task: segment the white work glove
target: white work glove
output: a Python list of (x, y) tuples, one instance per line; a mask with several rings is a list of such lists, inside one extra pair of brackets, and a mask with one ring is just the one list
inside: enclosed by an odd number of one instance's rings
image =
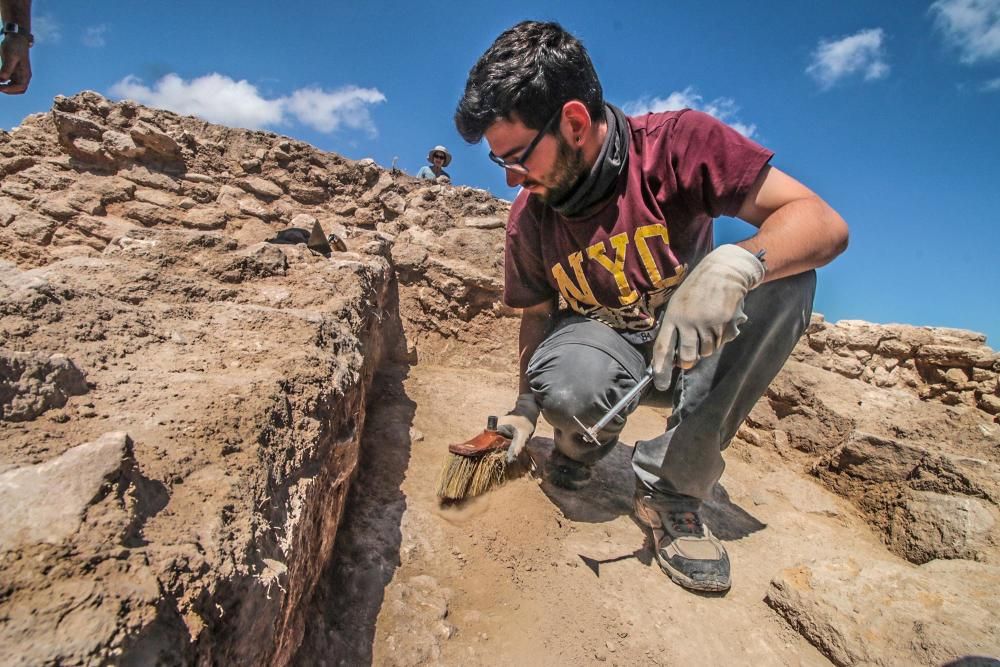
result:
[(655, 386), (662, 391), (670, 387), (674, 365), (687, 369), (693, 367), (699, 359), (710, 356), (739, 334), (739, 326), (748, 319), (743, 310), (744, 296), (763, 281), (765, 268), (761, 261), (752, 253), (737, 245), (726, 244), (718, 247), (706, 256), (683, 281), (668, 301), (663, 322), (654, 344), (652, 359)]
[(534, 431), (540, 411), (533, 394), (529, 392), (518, 396), (515, 407), (508, 413), (497, 421), (497, 432), (512, 440), (507, 452), (507, 463), (513, 462), (521, 452)]

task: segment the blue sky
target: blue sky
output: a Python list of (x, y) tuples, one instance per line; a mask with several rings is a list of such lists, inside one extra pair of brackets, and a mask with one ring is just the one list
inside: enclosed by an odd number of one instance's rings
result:
[[(48, 110), (53, 96), (88, 89), (205, 116), (214, 122), (272, 129), (357, 160), (366, 156), (415, 174), (432, 145), (443, 142), (455, 156), (449, 169), (455, 183), (484, 188), (505, 199), (514, 199), (501, 170), (487, 161), (485, 144), (466, 146), (455, 131), (451, 118), (470, 66), (502, 30), (525, 18), (559, 21), (587, 45), (610, 101), (633, 111), (688, 104), (713, 113), (776, 152), (774, 163), (812, 188), (839, 210), (853, 229), (850, 250), (821, 272), (816, 308), (831, 320), (844, 318), (966, 328), (987, 333), (995, 350), (1000, 342), (1000, 0), (784, 2), (588, 2), (514, 3), (434, 2), (203, 2), (34, 0), (33, 82), (26, 96), (0, 98), (0, 127), (10, 129), (28, 114)], [(717, 240), (733, 240), (747, 234), (741, 222), (721, 221)]]

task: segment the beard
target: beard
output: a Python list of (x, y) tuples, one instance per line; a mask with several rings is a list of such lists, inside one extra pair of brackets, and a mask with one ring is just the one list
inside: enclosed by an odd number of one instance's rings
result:
[(564, 201), (582, 181), (586, 179), (589, 171), (585, 163), (582, 148), (574, 149), (561, 135), (557, 135), (558, 145), (558, 151), (556, 160), (553, 170), (553, 184), (547, 187), (545, 193), (537, 195), (541, 201), (547, 205)]

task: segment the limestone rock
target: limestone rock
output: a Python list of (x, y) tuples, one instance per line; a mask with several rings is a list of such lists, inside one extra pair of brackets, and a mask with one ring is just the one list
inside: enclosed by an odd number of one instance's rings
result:
[(910, 478), (927, 454), (926, 450), (911, 446), (898, 441), (855, 432), (830, 461), (830, 470), (867, 481), (902, 481)]
[(258, 200), (253, 198), (245, 197), (238, 200), (237, 205), (240, 212), (244, 214), (258, 218), (262, 220), (274, 220), (281, 217), (280, 213), (265, 206)]
[(317, 220), (314, 216), (306, 214), (297, 214), (291, 220), (291, 226), (296, 227), (310, 231)]
[(404, 212), (406, 204), (405, 200), (398, 192), (386, 192), (378, 199), (384, 208), (387, 220), (391, 220), (400, 215)]
[(283, 191), (278, 185), (271, 181), (260, 177), (253, 176), (236, 182), (237, 186), (259, 197), (267, 200), (279, 198), (283, 195)]
[(11, 175), (33, 166), (38, 163), (35, 158), (30, 156), (15, 156), (15, 157), (0, 159), (0, 177)]
[(197, 183), (210, 184), (214, 183), (216, 181), (212, 177), (206, 174), (188, 171), (184, 175), (184, 179)]
[(55, 197), (47, 197), (38, 202), (38, 210), (48, 216), (60, 221), (65, 221), (75, 216), (78, 212), (69, 202), (66, 196), (57, 196)]
[(71, 155), (85, 162), (94, 163), (101, 166), (110, 168), (114, 163), (113, 157), (107, 152), (102, 144), (98, 141), (81, 137), (74, 137), (69, 143), (67, 147)]
[(884, 387), (906, 387), (924, 398), (940, 400), (953, 405), (961, 403), (975, 404), (975, 397), (963, 394), (974, 390), (966, 380), (974, 375), (974, 382), (988, 382), (997, 377), (998, 355), (985, 344), (985, 337), (978, 333), (955, 329), (875, 324), (845, 320), (834, 324), (818, 321), (807, 330), (806, 335), (793, 354), (793, 358), (809, 362), (851, 378), (857, 378)]
[(215, 208), (199, 208), (189, 209), (182, 219), (181, 224), (186, 227), (205, 230), (218, 229), (225, 227), (228, 217), (227, 213), (223, 210)]
[(28, 201), (34, 199), (35, 193), (26, 185), (9, 180), (0, 182), (0, 193), (19, 200)]
[(289, 189), (289, 194), (292, 199), (304, 204), (320, 204), (326, 201), (329, 196), (325, 188), (299, 184), (292, 184)]
[(131, 445), (125, 432), (112, 432), (103, 435), (95, 441), (76, 446), (54, 459), (38, 465), (17, 468), (0, 473), (0, 550), (11, 550), (27, 545), (42, 542), (57, 544), (65, 540), (79, 528), (86, 510), (100, 495), (105, 484), (120, 473), (124, 458), (130, 454)]
[(982, 393), (977, 398), (977, 404), (980, 409), (990, 414), (995, 415), (1000, 414), (1000, 397), (995, 394), (988, 394)]
[(94, 176), (82, 176), (77, 183), (81, 189), (98, 197), (102, 205), (107, 205), (129, 201), (133, 199), (136, 189), (136, 184), (126, 179), (115, 176), (102, 178)]
[(455, 629), (447, 620), (450, 591), (442, 588), (434, 578), (426, 575), (417, 575), (405, 582), (390, 587), (385, 604), (385, 615), (399, 619), (395, 625), (407, 628), (407, 632), (385, 637), (384, 645), (376, 647), (376, 661), (397, 664), (432, 664), (440, 661), (441, 655), (441, 645), (454, 634)]
[(133, 225), (120, 220), (86, 215), (81, 215), (61, 226), (56, 232), (53, 239), (53, 245), (65, 246), (71, 244), (84, 244), (99, 251), (104, 249), (114, 238), (124, 235)]
[(331, 205), (331, 210), (336, 214), (342, 216), (352, 216), (358, 208), (357, 202), (351, 201), (339, 201), (341, 202), (336, 202)]
[(130, 128), (130, 134), (135, 143), (165, 159), (170, 160), (177, 159), (182, 149), (174, 138), (147, 123), (139, 122)]
[(7, 228), (20, 238), (27, 242), (43, 246), (50, 243), (57, 224), (56, 220), (33, 213), (28, 212), (19, 214)]
[(378, 174), (376, 181), (360, 200), (367, 205), (377, 200), (391, 188), (394, 184), (394, 180), (391, 174), (387, 172), (382, 172)]
[(139, 202), (130, 202), (124, 206), (124, 216), (134, 220), (144, 226), (150, 227), (157, 225), (171, 225), (178, 224), (180, 217), (176, 212), (171, 209), (151, 204)]
[(260, 243), (252, 246), (235, 258), (229, 258), (214, 268), (213, 272), (220, 281), (231, 283), (238, 283), (257, 278), (285, 275), (288, 268), (288, 261), (280, 246), (268, 243)]
[(54, 110), (51, 117), (55, 123), (59, 136), (60, 141), (63, 145), (68, 147), (74, 139), (80, 138), (100, 143), (105, 128), (99, 124), (82, 116)]
[(897, 506), (889, 522), (889, 540), (895, 552), (906, 554), (908, 560), (920, 564), (936, 559), (958, 558), (974, 560), (982, 558), (984, 548), (992, 542), (997, 526), (997, 510), (987, 502), (974, 497), (950, 495), (926, 491), (909, 491), (902, 502)]
[(86, 394), (87, 390), (85, 377), (72, 361), (64, 355), (17, 352), (0, 349), (0, 420), (15, 421), (30, 420), (52, 408), (62, 407), (70, 396)]
[(987, 348), (971, 348), (949, 345), (928, 345), (921, 348), (918, 352), (918, 357), (928, 363), (950, 368), (972, 367), (991, 368), (999, 356)]
[(124, 133), (112, 130), (104, 131), (102, 139), (102, 146), (106, 152), (115, 157), (119, 158), (130, 159), (138, 157), (143, 154), (143, 149), (135, 143), (132, 137)]
[(180, 185), (177, 180), (161, 172), (151, 170), (141, 165), (137, 165), (125, 170), (119, 171), (118, 175), (122, 177), (138, 184), (157, 189), (165, 190), (169, 192), (176, 192), (180, 190)]
[(5, 227), (13, 221), (17, 215), (21, 213), (23, 209), (18, 205), (8, 200), (0, 200), (0, 227)]
[(134, 194), (134, 198), (138, 201), (153, 204), (162, 207), (170, 207), (176, 205), (178, 201), (177, 197), (168, 192), (154, 189), (137, 188)]
[(504, 218), (490, 216), (492, 217), (474, 217), (466, 218), (465, 221), (466, 226), (481, 229), (496, 229), (505, 228), (506, 222)]
[(1000, 598), (994, 594), (1000, 584), (1000, 569), (967, 561), (933, 561), (920, 567), (890, 562), (858, 563), (847, 559), (804, 564), (784, 571), (772, 581), (766, 601), (836, 665), (943, 664), (965, 655), (1000, 655), (1000, 627), (989, 621), (1000, 615)]
[(72, 189), (59, 199), (75, 211), (91, 215), (104, 215), (106, 212), (101, 198), (98, 193), (80, 189)]

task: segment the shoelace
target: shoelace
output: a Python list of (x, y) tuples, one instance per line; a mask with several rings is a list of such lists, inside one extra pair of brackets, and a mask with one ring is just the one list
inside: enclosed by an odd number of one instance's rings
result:
[(703, 532), (702, 523), (698, 514), (694, 512), (686, 511), (687, 512), (678, 511), (668, 513), (669, 520), (675, 532), (702, 536)]

